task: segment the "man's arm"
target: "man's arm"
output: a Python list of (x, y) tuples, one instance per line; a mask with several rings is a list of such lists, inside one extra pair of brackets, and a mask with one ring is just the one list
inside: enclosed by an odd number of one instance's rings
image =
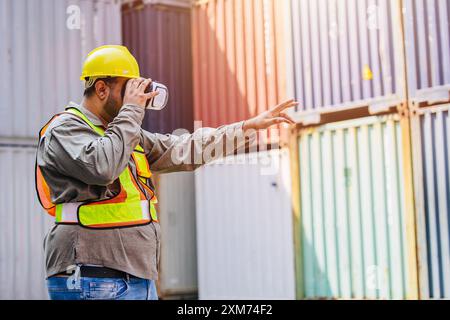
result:
[(84, 121), (73, 115), (61, 116), (64, 121), (51, 128), (40, 142), (39, 148), (41, 149), (42, 161), (37, 164), (45, 168), (53, 168), (62, 174), (79, 180), (87, 184), (98, 185), (108, 185), (114, 182), (127, 166), (132, 152), (139, 142), (142, 121), (145, 112), (143, 108), (130, 105), (124, 105), (118, 115), (108, 126), (103, 137), (99, 137)]
[(153, 171), (167, 172), (184, 171), (190, 171), (195, 169), (204, 164), (223, 156), (233, 155), (236, 150), (242, 150), (249, 147), (255, 142), (257, 135), (257, 130), (265, 129), (273, 125), (283, 123), (293, 124), (295, 122), (283, 111), (298, 104), (294, 100), (290, 100), (275, 107), (251, 119), (215, 129), (209, 128), (202, 128), (197, 130), (192, 134), (187, 133), (178, 136), (174, 135), (164, 135), (151, 133), (142, 129), (142, 136), (143, 146), (146, 151), (150, 166)]
[(176, 135), (171, 134), (163, 135), (142, 130), (142, 138), (144, 150), (146, 150), (151, 170), (161, 172), (192, 171), (204, 164), (221, 157), (231, 155), (237, 150), (242, 150), (249, 147), (256, 139), (256, 132), (248, 132), (244, 135), (243, 126), (243, 122), (239, 122), (233, 124), (220, 127), (216, 129), (210, 128), (201, 128), (196, 130), (193, 134), (187, 133)]
[(42, 169), (53, 168), (62, 174), (79, 180), (87, 184), (105, 186), (114, 182), (126, 168), (132, 153), (139, 142), (142, 122), (145, 114), (145, 104), (148, 99), (156, 96), (158, 92), (145, 93), (145, 88), (151, 83), (151, 79), (131, 79), (127, 84), (122, 107), (117, 115), (105, 130), (104, 136), (100, 137), (83, 121), (75, 116), (69, 116), (70, 118), (53, 127), (50, 126), (45, 136), (39, 143), (38, 164)]

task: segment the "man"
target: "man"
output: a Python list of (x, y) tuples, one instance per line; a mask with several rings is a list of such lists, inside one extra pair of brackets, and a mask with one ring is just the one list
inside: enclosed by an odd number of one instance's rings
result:
[(214, 129), (205, 129), (179, 136), (150, 133), (141, 128), (147, 100), (156, 96), (157, 92), (144, 93), (151, 80), (141, 78), (136, 60), (126, 48), (121, 46), (103, 46), (91, 51), (84, 64), (81, 79), (85, 81), (85, 93), (81, 104), (70, 103), (66, 111), (55, 116), (41, 131), (37, 154), (36, 181), (39, 200), (45, 209), (55, 217), (56, 224), (49, 232), (44, 241), (48, 292), (51, 299), (158, 299), (155, 285), (159, 256), (160, 230), (154, 205), (156, 198), (150, 170), (168, 172), (193, 170), (205, 162), (192, 161), (200, 154), (201, 160), (206, 148), (234, 145), (225, 154), (231, 154), (238, 148), (245, 147), (255, 138), (252, 134), (235, 145), (234, 140), (253, 130), (264, 129), (274, 124), (294, 122), (283, 111), (297, 104), (293, 101), (289, 101), (252, 119)]

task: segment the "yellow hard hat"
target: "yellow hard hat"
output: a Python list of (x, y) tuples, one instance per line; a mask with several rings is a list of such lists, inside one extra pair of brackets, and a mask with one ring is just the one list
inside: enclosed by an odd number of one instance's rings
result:
[(138, 78), (140, 77), (139, 66), (136, 60), (126, 47), (118, 45), (106, 45), (104, 46), (100, 46), (89, 53), (84, 63), (82, 70), (81, 80), (84, 80), (88, 77), (104, 77), (108, 76), (113, 77)]

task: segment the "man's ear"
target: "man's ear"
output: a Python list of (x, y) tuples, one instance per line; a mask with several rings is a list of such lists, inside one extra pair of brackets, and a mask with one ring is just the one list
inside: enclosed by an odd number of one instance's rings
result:
[(100, 100), (105, 100), (108, 96), (110, 88), (109, 90), (109, 88), (104, 81), (100, 80), (101, 81), (97, 81), (95, 85), (95, 89), (96, 93)]

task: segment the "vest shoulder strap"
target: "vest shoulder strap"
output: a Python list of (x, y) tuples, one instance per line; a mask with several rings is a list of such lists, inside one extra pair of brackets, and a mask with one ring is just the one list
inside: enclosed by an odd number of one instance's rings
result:
[(95, 125), (79, 110), (73, 107), (70, 107), (66, 109), (66, 112), (69, 113), (73, 114), (77, 116), (83, 120), (85, 122), (95, 131), (99, 134), (103, 136), (104, 134), (104, 130), (101, 128)]

